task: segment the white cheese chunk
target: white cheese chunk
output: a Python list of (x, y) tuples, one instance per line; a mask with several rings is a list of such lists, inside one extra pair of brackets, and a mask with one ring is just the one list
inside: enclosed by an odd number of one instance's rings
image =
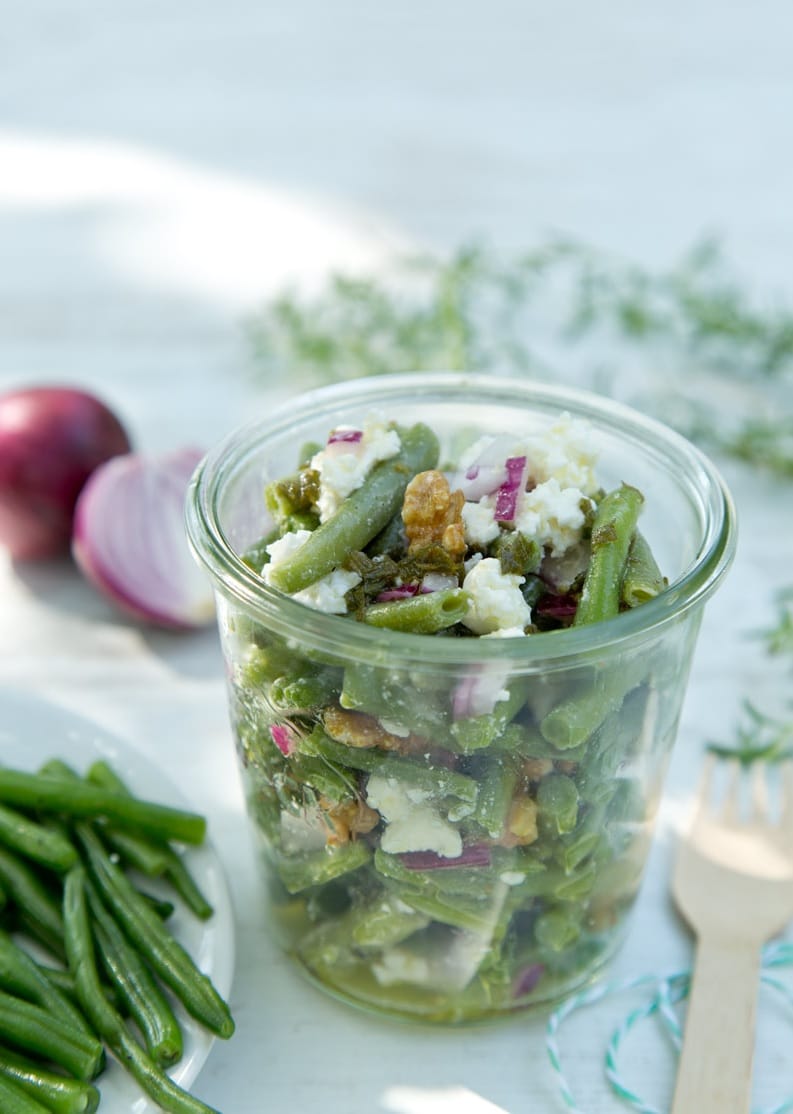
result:
[(386, 778), (374, 774), (369, 777), (366, 790), (367, 803), (381, 814), (387, 825), (381, 839), (381, 850), (391, 853), (418, 851), (431, 851), (445, 858), (458, 858), (462, 852), (462, 839), (459, 831), (442, 816), (428, 801), (429, 793), (413, 787), (407, 787), (394, 778)]
[(591, 502), (579, 488), (570, 487), (562, 488), (557, 478), (551, 478), (520, 497), (515, 525), (517, 529), (549, 550), (552, 556), (559, 556), (578, 543), (585, 520), (584, 506)]
[[(345, 614), (346, 610), (345, 593), (362, 582), (360, 575), (352, 571), (336, 569), (299, 592), (293, 594), (292, 598), (316, 610), (334, 614)], [(271, 574), (273, 570), (286, 561), (299, 549), (311, 534), (307, 529), (287, 533), (282, 537), (266, 547), (271, 560), (262, 568), (262, 577), (267, 584), (271, 584)]]
[(335, 514), (344, 499), (361, 486), (375, 464), (397, 455), (401, 447), (400, 437), (395, 429), (389, 429), (384, 421), (376, 415), (371, 415), (365, 420), (360, 441), (354, 442), (336, 441), (314, 455), (310, 465), (320, 473), (320, 491), (318, 502), (320, 521), (324, 522)]
[(474, 566), (467, 574), (462, 587), (470, 596), (469, 608), (462, 622), (477, 634), (489, 634), (501, 629), (522, 627), (530, 622), (531, 611), (520, 590), (524, 578), (516, 574), (503, 574), (498, 558), (485, 558)]

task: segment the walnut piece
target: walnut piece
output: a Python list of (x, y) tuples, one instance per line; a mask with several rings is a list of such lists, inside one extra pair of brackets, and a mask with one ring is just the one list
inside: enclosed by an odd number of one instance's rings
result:
[(404, 753), (426, 748), (427, 742), (421, 737), (410, 734), (398, 735), (388, 731), (372, 716), (365, 713), (331, 706), (326, 709), (323, 717), (324, 729), (331, 738), (353, 748), (365, 748), (378, 747), (386, 750)]
[(322, 796), (319, 803), (330, 829), (327, 839), (328, 845), (335, 846), (346, 843), (358, 835), (370, 832), (379, 822), (381, 818), (379, 813), (370, 807), (360, 798), (350, 800), (334, 805)]
[(458, 560), (463, 556), (466, 548), (462, 518), (462, 510), (465, 500), (462, 490), (451, 492), (447, 478), (438, 470), (429, 470), (416, 474), (406, 488), (402, 511), (402, 516), (409, 545), (409, 553), (437, 543)]

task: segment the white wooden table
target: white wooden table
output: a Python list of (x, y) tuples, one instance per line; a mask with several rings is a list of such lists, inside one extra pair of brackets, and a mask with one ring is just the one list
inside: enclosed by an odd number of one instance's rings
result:
[[(786, 219), (793, 194), (789, 6), (769, 0), (745, 8), (675, 1), (651, 10), (620, 0), (605, 8), (581, 4), (406, 2), (388, 9), (359, 0), (295, 0), (278, 8), (249, 0), (103, 4), (98, 0), (62, 5), (30, 0), (5, 12), (0, 68), (0, 387), (61, 380), (99, 391), (122, 413), (142, 450), (210, 443), (287, 388), (253, 383), (241, 318), (285, 280), (314, 284), (333, 266), (375, 266), (392, 247), (414, 242), (445, 248), (477, 235), (516, 249), (558, 229), (655, 264), (669, 261), (703, 231), (720, 230), (748, 278), (792, 296), (793, 223)], [(0, 683), (93, 720), (156, 762), (210, 818), (211, 834), (228, 872), (236, 913), (237, 974), (231, 998), (239, 1029), (232, 1042), (216, 1045), (194, 1089), (226, 1114), (322, 1110), (327, 1114), (495, 1114), (563, 1110), (545, 1059), (543, 1020), (526, 1018), (485, 1029), (431, 1030), (378, 1021), (338, 1005), (307, 985), (270, 943), (233, 757), (216, 633), (182, 637), (143, 630), (115, 615), (66, 562), (16, 568), (0, 557)], [(668, 878), (673, 828), (691, 795), (705, 738), (728, 735), (744, 694), (767, 707), (779, 706), (779, 680), (745, 632), (770, 620), (773, 588), (790, 579), (793, 539), (779, 527), (779, 510), (791, 492), (736, 468), (727, 469), (742, 519), (736, 568), (706, 614), (655, 849), (630, 937), (611, 973), (619, 979), (687, 964), (691, 944), (668, 904)], [(573, 1020), (561, 1043), (583, 1110), (597, 1114), (619, 1109), (601, 1078), (607, 1027), (636, 1001), (627, 998)], [(785, 1013), (771, 1002), (762, 1011), (758, 1094), (768, 1103), (791, 1088)], [(649, 1032), (629, 1047), (631, 1077), (661, 1107), (671, 1095), (672, 1062), (661, 1037)]]

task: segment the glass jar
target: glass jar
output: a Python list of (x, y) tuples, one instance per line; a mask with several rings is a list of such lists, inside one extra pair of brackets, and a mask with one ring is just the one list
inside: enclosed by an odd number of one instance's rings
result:
[[(686, 440), (637, 412), (584, 392), (491, 377), (442, 373), (374, 378), (313, 391), (229, 437), (198, 467), (188, 499), (188, 529), (193, 550), (213, 578), (227, 672), (231, 717), (250, 816), (267, 872), (271, 922), (284, 946), (315, 982), (347, 1001), (396, 1015), (446, 1022), (480, 1020), (560, 999), (594, 974), (618, 948), (639, 889), (703, 608), (731, 562), (735, 544), (734, 509), (714, 466)], [(265, 585), (253, 561), (243, 561), (271, 527), (262, 495), (266, 484), (296, 470), (300, 444), (324, 441), (336, 425), (359, 426), (372, 411), (401, 424), (424, 421), (441, 439), (441, 461), (458, 459), (459, 446), (483, 434), (531, 434), (565, 413), (587, 420), (599, 458), (598, 481), (607, 491), (626, 481), (645, 495), (640, 527), (670, 585), (656, 597), (603, 622), (514, 638), (438, 637), (379, 628), (309, 608)], [(394, 837), (400, 824), (414, 832), (427, 826), (446, 848), (401, 852)]]

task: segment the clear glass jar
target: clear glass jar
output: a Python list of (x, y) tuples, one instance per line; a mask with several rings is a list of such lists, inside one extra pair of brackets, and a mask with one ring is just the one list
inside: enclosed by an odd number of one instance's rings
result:
[[(713, 465), (683, 438), (636, 412), (586, 393), (519, 381), (444, 373), (360, 380), (312, 392), (230, 436), (197, 469), (188, 500), (188, 529), (194, 552), (213, 578), (227, 671), (231, 716), (250, 815), (267, 869), (272, 924), (288, 951), (318, 984), (345, 1000), (388, 1013), (444, 1022), (476, 1021), (558, 999), (589, 979), (618, 947), (640, 884), (704, 604), (723, 576), (735, 552), (734, 512), (728, 492)], [(336, 425), (359, 425), (373, 410), (404, 425), (421, 419), (439, 434), (443, 459), (455, 459), (459, 443), (484, 433), (536, 431), (565, 412), (588, 420), (600, 458), (597, 477), (606, 490), (630, 482), (646, 496), (640, 526), (670, 584), (659, 596), (604, 622), (512, 639), (435, 637), (382, 629), (311, 609), (268, 587), (241, 556), (269, 531), (263, 486), (295, 470), (300, 444), (324, 440)], [(389, 851), (385, 832), (397, 820), (436, 826), (463, 848), (455, 857)], [(350, 711), (376, 735), (357, 738), (343, 719)], [(520, 840), (504, 838), (506, 815), (516, 817)], [(388, 823), (365, 804), (375, 799)], [(333, 738), (323, 729), (340, 719)]]

